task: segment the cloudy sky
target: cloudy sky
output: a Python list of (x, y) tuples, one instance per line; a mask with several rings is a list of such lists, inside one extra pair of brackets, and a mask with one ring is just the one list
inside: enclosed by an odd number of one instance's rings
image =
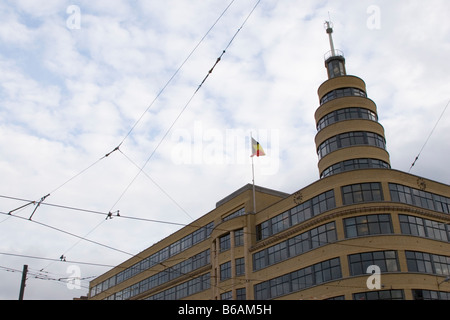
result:
[[(18, 299), (23, 264), (30, 267), (24, 299), (69, 299), (87, 294), (89, 281), (181, 227), (171, 223), (186, 224), (214, 209), (216, 202), (251, 181), (250, 134), (259, 140), (268, 155), (256, 162), (256, 184), (291, 194), (317, 180), (319, 176), (314, 140), (315, 132), (314, 113), (318, 105), (317, 88), (327, 78), (323, 58), (330, 46), (323, 25), (330, 15), (333, 21), (335, 46), (345, 53), (348, 73), (365, 79), (369, 97), (377, 103), (380, 122), (384, 126), (393, 169), (408, 171), (450, 99), (450, 19), (450, 2), (446, 0), (371, 1), (262, 0), (250, 16), (257, 0), (113, 0), (77, 1), (55, 0), (5, 0), (0, 3), (0, 233), (0, 299)], [(449, 184), (450, 172), (447, 155), (450, 151), (450, 109), (441, 118), (411, 173)], [(226, 47), (225, 54), (201, 87), (196, 91)], [(105, 219), (107, 212), (145, 220), (121, 218)], [(81, 276), (80, 288), (66, 278)], [(39, 200), (49, 194), (41, 206)], [(63, 254), (67, 262), (58, 261)]]

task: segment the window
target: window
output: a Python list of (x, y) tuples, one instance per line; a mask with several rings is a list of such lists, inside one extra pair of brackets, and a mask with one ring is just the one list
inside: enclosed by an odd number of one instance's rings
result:
[(337, 240), (337, 235), (335, 225), (335, 223), (333, 222), (323, 225), (311, 230), (310, 233), (311, 244), (311, 248), (314, 248), (328, 244)]
[(210, 288), (210, 274), (208, 273), (203, 275), (202, 275), (186, 282), (182, 283), (178, 285), (146, 298), (146, 300), (177, 300), (197, 293)]
[(342, 277), (341, 273), (340, 262), (338, 258), (337, 258), (330, 260), (319, 263), (315, 265), (314, 266), (314, 270), (315, 284), (318, 284), (340, 278)]
[(257, 240), (261, 240), (267, 238), (271, 235), (271, 230), (270, 225), (271, 221), (269, 220), (268, 220), (256, 226), (256, 230)]
[(219, 238), (220, 252), (223, 252), (230, 249), (231, 245), (230, 235), (228, 232), (228, 234), (223, 236)]
[(245, 259), (243, 258), (239, 258), (235, 259), (235, 272), (236, 276), (240, 276), (245, 274)]
[(171, 257), (172, 256), (178, 254), (181, 250), (181, 241), (178, 241), (170, 245), (169, 249)]
[(310, 234), (309, 232), (305, 232), (295, 237), (290, 239), (288, 242), (289, 251), (289, 255), (292, 257), (296, 256), (308, 251), (312, 248), (311, 243), (311, 239)]
[(375, 121), (379, 121), (377, 115), (372, 111), (368, 109), (356, 107), (347, 108), (334, 111), (326, 115), (321, 119), (319, 121), (317, 125), (317, 130), (319, 131), (328, 126), (334, 123), (347, 120), (356, 119), (363, 119)]
[(231, 278), (231, 261), (225, 263), (220, 265), (220, 281), (223, 281)]
[[(202, 241), (209, 237), (214, 227), (214, 223), (212, 222), (188, 235), (182, 239), (164, 248), (123, 271), (109, 279), (109, 284), (113, 283), (117, 285), (142, 272), (166, 260), (172, 256), (177, 254), (191, 247), (197, 243)], [(101, 287), (97, 292), (97, 295), (103, 291)]]
[(441, 196), (437, 195), (433, 195), (433, 196), (435, 203), (435, 207), (437, 211), (445, 213), (450, 213), (450, 198), (448, 198)]
[(244, 229), (241, 229), (234, 231), (234, 239), (235, 245), (236, 247), (245, 245), (244, 244)]
[(391, 217), (388, 213), (383, 215), (367, 215), (355, 217), (344, 219), (344, 223), (345, 233), (346, 238), (351, 238), (361, 236), (383, 234), (389, 234), (393, 233), (391, 221)]
[(383, 195), (381, 185), (381, 183), (364, 183), (362, 184), (356, 184), (342, 187), (342, 193), (343, 201), (344, 205), (347, 205), (364, 202), (379, 201), (383, 201)]
[(330, 222), (300, 234), (280, 243), (267, 248), (253, 254), (253, 270), (255, 271), (285, 260), (301, 254), (312, 249), (331, 243), (337, 240), (337, 235), (335, 222)]
[(302, 290), (309, 287), (314, 285), (314, 282), (313, 267), (307, 267), (292, 273), (291, 279), (292, 283), (292, 290), (293, 292)]
[(266, 255), (266, 250), (263, 250), (254, 254), (253, 255), (253, 270), (259, 270), (266, 267), (267, 266)]
[(401, 230), (402, 234), (407, 234), (421, 237), (425, 237), (426, 236), (423, 221), (423, 219), (417, 217), (404, 215), (399, 215), (399, 218)]
[(449, 226), (443, 223), (438, 222), (413, 216), (405, 215), (399, 215), (400, 226), (402, 234), (408, 234), (416, 236), (425, 237), (437, 240), (445, 241), (449, 241), (448, 234), (448, 230)]
[(225, 221), (232, 219), (236, 217), (241, 216), (246, 214), (245, 209), (246, 208), (242, 208), (233, 213), (223, 218), (222, 220)]
[(382, 290), (380, 291), (374, 291), (358, 293), (354, 293), (353, 296), (353, 300), (404, 300), (404, 295), (403, 290)]
[(371, 265), (376, 265), (381, 268), (381, 272), (395, 272), (399, 271), (399, 265), (396, 251), (378, 251), (376, 252), (369, 252), (350, 255), (348, 256), (349, 262), (350, 274), (353, 276), (366, 274), (367, 268)]
[(450, 292), (434, 291), (430, 290), (414, 289), (413, 291), (412, 289), (413, 299), (416, 300), (450, 300)]
[(353, 159), (340, 162), (331, 166), (324, 170), (321, 174), (321, 179), (338, 173), (343, 172), (361, 169), (374, 168), (390, 169), (390, 165), (383, 161), (375, 159), (369, 159), (364, 158), (360, 159)]
[(399, 202), (408, 204), (431, 210), (438, 211), (444, 213), (449, 213), (450, 205), (450, 198), (449, 198), (431, 193), (406, 186), (390, 183), (389, 186), (391, 197), (392, 202)]
[(320, 159), (330, 153), (342, 148), (348, 147), (352, 146), (365, 145), (373, 146), (385, 149), (386, 145), (385, 139), (381, 136), (375, 133), (362, 131), (360, 132), (353, 132), (343, 133), (333, 137), (329, 139), (324, 142), (319, 146), (317, 151)]
[(272, 218), (271, 222), (272, 228), (272, 233), (275, 234), (284, 230), (290, 227), (289, 214), (289, 212), (287, 211), (273, 218)]
[(232, 291), (227, 291), (229, 292), (222, 293), (220, 296), (220, 300), (232, 300)]
[(260, 224), (256, 226), (257, 240), (261, 240), (286, 229), (327, 211), (335, 208), (335, 203), (334, 190), (330, 190), (319, 195), (307, 201)]
[(450, 276), (450, 257), (438, 255), (432, 255), (432, 260), (435, 271), (435, 274), (439, 275)]
[(270, 299), (295, 292), (327, 281), (332, 281), (342, 278), (340, 262), (339, 258), (335, 258), (330, 260), (324, 261), (316, 264), (269, 280), (255, 285), (254, 287), (255, 297), (256, 300), (261, 300)]
[(246, 300), (246, 288), (239, 288), (237, 289), (236, 290), (236, 300)]
[(283, 276), (273, 279), (269, 281), (270, 293), (271, 297), (276, 297), (281, 296), (287, 294), (291, 292), (290, 285), (290, 275), (288, 274)]
[(278, 244), (271, 247), (267, 248), (268, 265), (271, 265), (287, 259), (288, 255), (288, 252), (286, 242), (282, 242)]
[(192, 246), (192, 234), (189, 234), (189, 235), (181, 239), (180, 244), (181, 251), (183, 251)]
[(332, 100), (343, 97), (354, 96), (367, 97), (366, 93), (362, 90), (355, 88), (340, 88), (342, 89), (337, 89), (332, 91), (328, 93), (324, 96), (323, 97), (320, 102), (321, 105)]

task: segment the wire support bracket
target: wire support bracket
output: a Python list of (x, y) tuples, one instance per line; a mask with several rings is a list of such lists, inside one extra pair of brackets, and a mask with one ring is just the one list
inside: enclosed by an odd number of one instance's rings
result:
[(36, 205), (36, 206), (28, 220), (32, 221), (32, 218), (39, 207), (46, 199), (47, 198), (51, 195), (49, 194), (45, 196), (41, 198), (41, 199)]

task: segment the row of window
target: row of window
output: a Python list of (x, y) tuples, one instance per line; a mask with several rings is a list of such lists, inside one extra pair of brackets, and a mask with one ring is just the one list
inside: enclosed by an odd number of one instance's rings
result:
[[(256, 234), (257, 240), (262, 240), (324, 212), (335, 208), (336, 204), (334, 194), (334, 190), (330, 190), (274, 217), (256, 226)], [(209, 236), (213, 227), (211, 223), (180, 240), (174, 245), (169, 246), (92, 288), (91, 296), (94, 296), (107, 289), (118, 284), (155, 265), (162, 262), (178, 251), (174, 249), (179, 245), (184, 250), (188, 247), (183, 244), (192, 246)], [(450, 198), (401, 185), (390, 183), (389, 188), (392, 201), (404, 203), (445, 213), (450, 213)], [(450, 233), (449, 226), (438, 222), (405, 215), (399, 215), (401, 230), (402, 234), (409, 234), (444, 241), (450, 241)], [(362, 236), (379, 232), (383, 234), (392, 233), (392, 227), (386, 215), (374, 215), (364, 217), (344, 219), (346, 237)], [(384, 200), (381, 183), (363, 183), (341, 187), (343, 205), (348, 205), (366, 202)], [(287, 248), (273, 248), (273, 253), (268, 250), (266, 257), (255, 260), (260, 267), (274, 263), (284, 255), (285, 249), (287, 253), (294, 249), (286, 249), (293, 246), (291, 242)], [(296, 250), (307, 250), (316, 244), (312, 242), (312, 235), (306, 233), (298, 236), (299, 245), (295, 242)], [(219, 239), (221, 251), (229, 249), (231, 245), (231, 233)], [(234, 241), (236, 246), (243, 245), (243, 229), (234, 231)], [(181, 267), (183, 273), (189, 272), (190, 265), (187, 263)], [(332, 232), (328, 237), (333, 238)], [(365, 218), (368, 222), (363, 222)]]
[[(335, 222), (330, 222), (286, 240), (280, 243), (253, 254), (253, 270), (256, 271), (271, 265), (302, 254), (317, 247), (331, 243), (337, 240)], [(210, 263), (209, 256), (209, 249), (136, 284), (110, 297), (109, 299), (127, 299), (151, 289)], [(362, 236), (394, 233), (390, 214), (373, 214), (347, 218), (343, 220), (345, 237), (350, 238)], [(369, 265), (378, 265), (382, 272), (395, 272), (400, 271), (397, 252), (391, 250), (353, 254), (348, 256), (350, 272), (352, 276), (365, 274)], [(408, 234), (446, 241), (450, 238), (450, 226), (439, 222), (407, 215), (398, 215), (402, 234)], [(450, 276), (450, 257), (442, 256), (419, 252), (406, 251), (408, 270), (412, 272), (418, 272)], [(232, 271), (231, 260), (220, 265), (220, 281), (232, 278)], [(245, 258), (234, 259), (235, 276), (245, 275)]]
[(198, 254), (162, 271), (116, 293), (108, 298), (114, 300), (123, 300), (128, 299), (152, 289), (186, 274), (209, 264), (210, 264), (210, 251), (209, 249)]
[(302, 203), (299, 205), (276, 216), (256, 226), (256, 236), (257, 240), (262, 240), (309, 219), (315, 216), (335, 208), (336, 206), (334, 194), (334, 190), (330, 190)]
[(210, 282), (210, 273), (205, 274), (193, 279), (161, 292), (146, 298), (146, 300), (179, 300), (194, 294), (196, 294), (202, 291), (209, 289), (211, 285)]
[(299, 291), (324, 282), (335, 280), (342, 278), (341, 267), (339, 258), (335, 258), (333, 259), (318, 263), (313, 265), (284, 275), (255, 285), (254, 288), (254, 296), (256, 300), (263, 300), (272, 299), (284, 295)]
[[(229, 279), (232, 278), (232, 270), (231, 261), (226, 262), (220, 265), (220, 281), (224, 281)], [(245, 275), (245, 258), (241, 257), (243, 258), (239, 258), (235, 259), (235, 265), (234, 263), (235, 269), (235, 276), (240, 276)]]
[[(335, 222), (330, 222), (300, 234), (270, 247), (264, 249), (253, 254), (253, 270), (256, 271), (277, 263), (302, 254), (308, 251), (324, 245), (332, 243), (338, 240)], [(373, 235), (390, 234), (394, 233), (390, 214), (373, 214), (371, 215), (365, 215), (343, 219), (345, 239)], [(407, 215), (399, 215), (399, 220), (402, 234), (406, 234), (444, 241), (450, 241), (450, 225), (436, 221), (416, 217)], [(388, 271), (394, 271), (392, 268)]]
[(214, 223), (212, 222), (199, 229), (148, 257), (144, 259), (132, 266), (122, 271), (116, 275), (106, 280), (91, 289), (91, 296), (94, 296), (114, 286), (119, 284), (156, 265), (163, 262), (173, 256), (203, 241), (209, 237), (214, 227)]
[[(362, 292), (353, 294), (353, 300), (404, 300), (404, 290), (398, 289), (394, 289), (390, 290), (385, 290)], [(450, 300), (450, 292), (437, 291), (429, 290), (417, 289), (413, 289), (412, 292), (413, 300)], [(340, 296), (327, 299), (330, 300), (345, 300), (345, 296)]]
[(408, 271), (413, 272), (427, 273), (436, 275), (445, 276), (450, 276), (450, 257), (446, 256), (439, 255), (421, 252), (405, 251), (407, 262)]
[[(228, 251), (231, 247), (231, 233), (227, 233), (219, 238), (219, 248), (220, 252)], [(244, 245), (244, 231), (243, 229), (239, 229), (234, 231), (234, 243), (235, 247), (242, 246)]]
[(346, 108), (337, 110), (330, 113), (326, 115), (320, 119), (317, 125), (317, 130), (319, 131), (332, 124), (337, 122), (354, 119), (362, 119), (376, 121), (377, 123), (378, 119), (377, 114), (369, 109), (357, 107)]
[(337, 240), (337, 235), (335, 222), (329, 223), (310, 230), (287, 240), (253, 254), (253, 270), (256, 271), (282, 261), (299, 255), (323, 245), (331, 243)]
[(402, 234), (409, 234), (415, 236), (424, 237), (436, 240), (446, 241), (450, 241), (450, 225), (435, 221), (421, 218), (415, 216), (403, 215), (399, 215), (400, 225)]
[(334, 90), (326, 94), (320, 101), (321, 105), (332, 100), (343, 97), (355, 96), (362, 97), (367, 97), (367, 94), (362, 90), (357, 88), (353, 88), (349, 87), (350, 88), (343, 88)]
[[(335, 208), (336, 204), (334, 194), (334, 190), (330, 190), (274, 217), (256, 226), (256, 237), (258, 241), (269, 237), (322, 213)], [(391, 201), (405, 203), (445, 213), (450, 213), (450, 198), (397, 184), (389, 183)], [(342, 201), (344, 205), (349, 205), (370, 202), (377, 202), (384, 201), (384, 197), (381, 183), (376, 182), (364, 183), (350, 185), (341, 187)], [(443, 234), (445, 230), (436, 231), (435, 239), (441, 239), (445, 241)], [(429, 224), (432, 222), (425, 222), (424, 223)]]
[(392, 201), (404, 203), (444, 213), (450, 213), (450, 198), (449, 198), (435, 194), (421, 190), (393, 183), (389, 183), (389, 188)]
[[(246, 289), (244, 288), (237, 288), (236, 291), (236, 300), (246, 300)], [(232, 291), (228, 291), (226, 292), (221, 294), (221, 297), (220, 295), (221, 300), (232, 300)]]
[(323, 178), (343, 172), (361, 169), (380, 168), (385, 169), (389, 169), (391, 168), (389, 164), (381, 160), (376, 159), (364, 158), (359, 159), (352, 159), (340, 162), (331, 166), (324, 170), (321, 174), (321, 178)]
[(354, 132), (349, 132), (340, 134), (328, 139), (319, 146), (317, 151), (320, 159), (330, 153), (340, 149), (352, 146), (357, 146), (364, 145), (378, 147), (386, 150), (386, 141), (382, 136), (375, 133), (362, 131), (356, 131)]
[(341, 187), (343, 205), (349, 205), (367, 202), (383, 201), (384, 199), (381, 183), (376, 182), (372, 183), (367, 183), (355, 184)]
[[(329, 281), (337, 280), (342, 278), (340, 258), (334, 258), (263, 282), (255, 285), (254, 288), (255, 299), (260, 300), (271, 299), (292, 293)], [(380, 269), (382, 273), (393, 272), (399, 272), (400, 268), (397, 251), (389, 250), (383, 251), (367, 252), (349, 255), (348, 257), (350, 276), (366, 275), (368, 266), (377, 265)], [(420, 252), (410, 251), (405, 251), (407, 263), (408, 272), (416, 272), (427, 273), (442, 276), (446, 276), (450, 275), (450, 257)], [(382, 291), (372, 291), (374, 292), (354, 293), (354, 300), (388, 299)], [(403, 299), (403, 295), (399, 296), (395, 295), (395, 297)], [(375, 297), (370, 295), (383, 295)], [(444, 298), (449, 297), (444, 294)]]
[(238, 210), (227, 216), (222, 219), (222, 221), (227, 221), (236, 217), (241, 216), (246, 214), (245, 209), (246, 208), (242, 208)]

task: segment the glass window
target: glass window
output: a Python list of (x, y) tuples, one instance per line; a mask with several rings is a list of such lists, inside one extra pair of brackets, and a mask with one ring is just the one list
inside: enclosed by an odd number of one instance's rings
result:
[(220, 252), (222, 252), (230, 249), (231, 245), (231, 242), (230, 235), (228, 232), (228, 234), (223, 236), (219, 238)]
[(435, 291), (429, 290), (415, 289), (413, 290), (412, 291), (414, 300), (450, 300), (450, 292)]
[(244, 244), (244, 229), (239, 229), (234, 231), (234, 243), (236, 247), (245, 245)]
[(239, 288), (237, 289), (236, 290), (236, 300), (246, 300), (246, 288)]
[(355, 88), (340, 88), (342, 89), (337, 89), (332, 91), (328, 93), (324, 96), (323, 97), (320, 102), (321, 105), (334, 99), (349, 96), (356, 96), (365, 97), (367, 96), (365, 92), (359, 89)]
[(287, 246), (286, 247), (286, 242), (283, 242), (278, 244), (268, 248), (267, 247), (268, 264), (271, 265), (287, 259), (288, 255)]
[(317, 151), (320, 159), (330, 153), (339, 149), (351, 146), (366, 145), (373, 146), (385, 149), (386, 147), (385, 139), (381, 136), (377, 134), (369, 132), (350, 132), (346, 133), (340, 134), (329, 139), (324, 142), (319, 146)]
[(220, 281), (223, 281), (231, 278), (231, 261), (225, 263), (220, 265)]
[(367, 215), (344, 219), (344, 225), (346, 238), (349, 238), (361, 236), (381, 234), (389, 234), (393, 233), (391, 221), (391, 216), (388, 214), (383, 214), (381, 215)]
[(430, 254), (426, 253), (419, 252), (405, 251), (407, 262), (408, 271), (412, 272), (416, 272), (429, 273), (433, 274), (433, 267)]
[(353, 299), (356, 300), (404, 300), (404, 295), (403, 290), (383, 290), (379, 291), (374, 291), (358, 293), (354, 293), (353, 295)]
[(220, 296), (220, 300), (232, 300), (232, 291), (227, 291), (229, 292), (222, 293)]
[(335, 208), (335, 203), (334, 190), (330, 190), (304, 202), (303, 203), (264, 222), (256, 226), (256, 231), (257, 241), (262, 240), (272, 235), (282, 231), (292, 226), (302, 222), (314, 216)]
[(376, 265), (380, 268), (382, 272), (394, 272), (399, 271), (399, 265), (397, 257), (396, 251), (379, 251), (377, 252), (369, 252), (350, 255), (348, 257), (349, 261), (350, 273), (352, 275), (362, 275), (367, 273), (367, 268), (372, 265)]
[(333, 242), (337, 240), (337, 235), (335, 222), (331, 222), (305, 232), (280, 243), (260, 251), (253, 254), (253, 270), (255, 271), (285, 260), (301, 254), (307, 251)]
[(328, 281), (336, 280), (342, 278), (340, 262), (339, 258), (335, 258), (330, 260), (324, 261), (290, 273), (258, 284), (254, 286), (255, 294), (255, 299), (259, 300), (264, 299), (269, 299), (294, 292)]
[(297, 291), (302, 290), (309, 287), (314, 285), (313, 271), (313, 267), (307, 267), (292, 273), (291, 279), (292, 283), (292, 288), (293, 292)]
[(321, 178), (333, 175), (338, 173), (343, 172), (354, 170), (372, 168), (377, 168), (390, 169), (390, 165), (383, 161), (375, 159), (367, 159), (361, 158), (363, 159), (354, 159), (348, 160), (335, 164), (324, 170), (321, 174)]
[(266, 250), (263, 250), (254, 254), (253, 255), (253, 270), (258, 270), (264, 268), (269, 264), (267, 264), (266, 255)]
[(236, 276), (240, 276), (245, 274), (245, 259), (243, 258), (237, 258), (239, 259), (235, 259), (235, 270)]
[(344, 205), (348, 205), (356, 203), (375, 201), (383, 201), (383, 196), (382, 192), (381, 183), (364, 183), (362, 184), (356, 184), (342, 187), (342, 193)]
[(289, 212), (287, 211), (273, 218), (272, 219), (271, 223), (272, 227), (272, 233), (275, 234), (284, 230), (290, 227), (289, 214)]

